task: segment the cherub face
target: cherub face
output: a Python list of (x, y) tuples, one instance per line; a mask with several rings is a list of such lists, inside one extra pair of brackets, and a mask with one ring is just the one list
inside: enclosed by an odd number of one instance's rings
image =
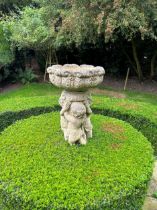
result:
[(86, 108), (84, 104), (80, 102), (73, 102), (71, 105), (70, 110), (71, 114), (75, 117), (80, 119), (84, 117), (86, 114)]

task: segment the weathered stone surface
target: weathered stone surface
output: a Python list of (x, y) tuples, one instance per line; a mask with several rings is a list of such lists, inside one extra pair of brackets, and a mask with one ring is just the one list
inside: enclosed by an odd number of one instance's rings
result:
[(63, 130), (64, 134), (64, 138), (71, 144), (73, 144), (77, 142), (81, 144), (86, 144), (87, 142), (87, 138), (91, 138), (92, 136), (92, 125), (90, 119), (90, 115), (92, 111), (90, 107), (91, 101), (90, 96), (88, 92), (73, 92), (63, 91), (61, 96), (59, 102), (62, 107), (62, 109), (60, 113), (61, 115), (61, 129)]
[(53, 65), (47, 69), (51, 83), (58, 87), (65, 89), (65, 91), (63, 91), (59, 100), (59, 104), (61, 105), (62, 109), (60, 113), (61, 117), (61, 128), (64, 133), (64, 137), (71, 145), (75, 143), (85, 144), (87, 143), (87, 139), (92, 137), (92, 125), (90, 120), (90, 116), (92, 112), (90, 107), (91, 103), (90, 93), (86, 90), (91, 87), (95, 87), (103, 81), (103, 77), (105, 73), (104, 68), (99, 66), (95, 67), (91, 65), (81, 65), (79, 66), (75, 64), (67, 64), (65, 65)]
[(99, 84), (103, 81), (103, 77), (105, 73), (104, 68), (99, 66), (95, 67), (91, 65), (83, 65), (79, 66), (75, 64), (66, 64), (64, 65), (54, 65), (48, 68), (47, 71), (49, 74), (50, 81), (56, 86), (62, 88), (69, 90), (74, 90), (76, 91), (88, 89), (88, 88), (97, 86)]
[(142, 210), (157, 210), (157, 199), (151, 197), (147, 197), (145, 201), (145, 203)]
[(145, 200), (144, 205), (142, 210), (157, 210), (157, 199), (152, 197), (154, 196), (153, 195), (156, 191), (157, 193), (157, 160), (154, 165), (154, 168), (152, 178), (149, 185), (147, 193), (147, 196)]

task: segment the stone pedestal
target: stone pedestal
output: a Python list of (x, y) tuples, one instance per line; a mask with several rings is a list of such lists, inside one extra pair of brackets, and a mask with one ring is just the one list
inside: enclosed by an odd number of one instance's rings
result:
[(90, 116), (92, 112), (90, 107), (91, 103), (91, 99), (90, 94), (87, 90), (91, 87), (95, 87), (103, 81), (103, 77), (105, 73), (104, 69), (101, 67), (96, 67), (89, 65), (83, 65), (79, 66), (74, 64), (67, 64), (63, 66), (59, 65), (54, 65), (47, 69), (49, 76), (50, 80), (55, 86), (66, 89), (62, 93), (58, 103), (61, 105), (62, 109), (60, 113), (61, 117), (61, 128), (63, 131), (65, 140), (69, 142), (69, 144), (79, 143), (84, 145), (87, 143), (87, 139), (92, 137), (92, 125), (90, 120)]
[(87, 143), (87, 139), (92, 137), (92, 125), (90, 120), (90, 116), (92, 112), (91, 108), (90, 107), (91, 101), (89, 92), (77, 92), (63, 91), (60, 98), (59, 102), (62, 108), (61, 113), (60, 111), (61, 119), (61, 129), (63, 130), (64, 134), (64, 138), (71, 144), (75, 143), (77, 142), (81, 144), (85, 144)]

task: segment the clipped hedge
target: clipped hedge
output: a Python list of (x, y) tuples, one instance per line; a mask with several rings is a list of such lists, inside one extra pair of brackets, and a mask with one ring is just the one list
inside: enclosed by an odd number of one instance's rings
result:
[(32, 97), (23, 97), (7, 99), (0, 101), (0, 113), (14, 111), (19, 111), (23, 110), (30, 109), (38, 107), (47, 107), (51, 106), (51, 107), (58, 104), (58, 97), (56, 96), (36, 96)]
[(3, 112), (5, 113), (0, 114), (0, 132), (1, 132), (7, 127), (11, 125), (17, 121), (20, 120), (28, 118), (32, 116), (37, 116), (41, 114), (48, 113), (50, 112), (59, 110), (59, 107), (57, 106), (53, 106), (55, 107), (38, 107), (25, 110), (15, 112), (11, 111)]
[[(93, 110), (94, 113), (102, 114), (106, 116), (114, 117), (115, 118), (120, 119), (129, 123), (135, 128), (143, 133), (143, 135), (147, 137), (150, 142), (151, 142), (154, 149), (155, 155), (157, 155), (157, 107), (143, 103), (136, 103), (131, 101), (123, 100), (111, 99), (105, 98), (103, 99), (99, 97), (94, 97)], [(33, 97), (29, 98), (25, 98), (17, 99), (15, 101), (11, 100), (4, 100), (3, 103), (0, 103), (0, 110), (3, 111), (0, 115), (0, 132), (6, 127), (11, 124), (18, 120), (22, 119), (27, 118), (33, 115), (37, 115), (55, 110), (61, 108), (57, 105), (59, 100), (55, 97)], [(14, 111), (7, 111), (12, 110)]]
[(148, 103), (132, 101), (127, 99), (107, 98), (105, 97), (95, 96), (93, 98), (93, 108), (106, 109), (114, 110), (115, 111), (119, 111), (124, 114), (134, 115), (141, 116), (147, 118), (153, 122), (157, 123), (157, 106)]
[(94, 109), (94, 113), (103, 114), (101, 115), (117, 118), (115, 119), (119, 119), (129, 123), (130, 124), (144, 135), (151, 143), (154, 150), (154, 154), (157, 155), (157, 123), (151, 121), (150, 119), (140, 115), (134, 115), (131, 113), (125, 113), (120, 111), (116, 111), (111, 109), (107, 109), (103, 108), (105, 109)]
[(33, 209), (85, 209), (124, 210), (140, 209), (144, 199), (148, 182), (150, 178), (152, 170), (153, 152), (150, 144), (142, 134), (134, 129), (128, 124), (118, 120), (105, 117), (98, 115), (92, 116), (92, 120), (94, 127), (94, 137), (89, 141), (87, 146), (75, 146), (71, 147), (64, 139), (59, 124), (59, 113), (50, 113), (19, 121), (5, 129), (0, 136), (0, 164), (0, 194), (3, 201), (2, 206), (10, 210)]
[[(134, 127), (143, 133), (149, 140), (152, 144), (154, 148), (156, 155), (157, 149), (157, 124), (154, 124), (156, 123), (149, 120), (151, 119), (138, 115), (134, 115), (131, 113), (127, 113), (119, 111), (115, 111), (110, 109), (105, 109), (93, 108), (93, 112), (99, 114), (116, 118), (128, 122)], [(24, 110), (15, 112), (10, 111), (4, 112), (1, 114), (0, 115), (0, 132), (2, 131), (8, 126), (19, 120), (27, 118), (31, 116), (36, 116), (44, 113), (48, 113), (52, 111), (59, 110), (60, 110), (60, 107), (57, 105), (55, 105), (51, 107), (38, 107)]]
[(131, 124), (133, 127), (142, 132), (143, 135), (147, 137), (147, 139), (151, 142), (154, 149), (154, 154), (157, 155), (157, 107), (147, 103), (131, 101), (124, 99), (118, 100), (120, 99), (111, 98), (95, 97), (93, 106), (95, 109), (95, 113), (100, 113), (107, 116), (114, 117), (121, 120), (125, 121)]

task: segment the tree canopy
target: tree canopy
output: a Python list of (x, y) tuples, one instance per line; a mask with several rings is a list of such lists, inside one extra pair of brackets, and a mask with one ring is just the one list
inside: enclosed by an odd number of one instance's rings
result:
[(0, 22), (0, 66), (3, 66), (4, 65), (12, 62), (14, 58), (13, 49), (12, 49), (9, 37), (9, 34), (4, 29), (2, 22)]
[[(152, 56), (151, 60), (152, 64), (151, 74), (154, 75), (154, 64), (156, 57), (157, 25), (157, 4), (156, 0), (98, 0), (70, 0), (66, 1), (60, 0), (44, 0), (22, 1), (19, 6), (19, 2), (15, 0), (9, 1), (1, 1), (0, 5), (17, 5), (17, 12), (14, 11), (9, 14), (9, 18), (5, 18), (5, 27), (8, 23), (11, 35), (9, 41), (20, 48), (28, 48), (36, 50), (47, 50), (51, 48), (57, 50), (61, 47), (68, 47), (75, 46), (76, 48), (83, 45), (91, 44), (96, 47), (101, 39), (101, 44), (105, 46), (105, 43), (120, 43), (121, 47), (121, 51), (128, 60), (128, 61), (137, 74), (140, 80), (143, 79), (143, 74), (141, 61), (143, 60), (138, 50), (139, 46), (143, 45), (143, 41), (156, 44), (152, 44)], [(127, 43), (127, 46), (131, 46), (128, 52), (128, 47), (125, 48), (124, 43)]]

